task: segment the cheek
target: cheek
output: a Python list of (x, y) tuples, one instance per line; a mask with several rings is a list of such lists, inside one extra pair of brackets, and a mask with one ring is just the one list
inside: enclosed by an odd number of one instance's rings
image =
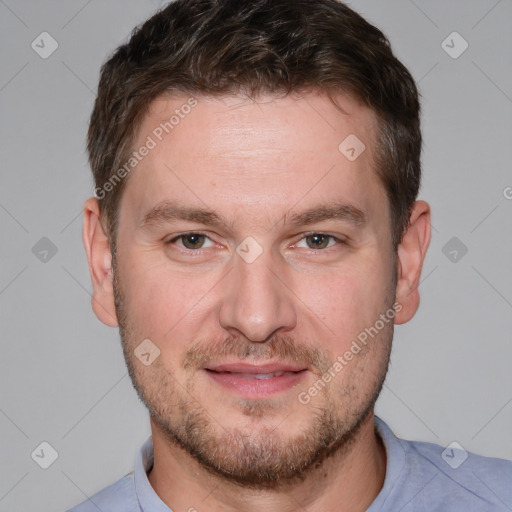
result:
[(351, 265), (323, 275), (316, 275), (306, 279), (302, 276), (297, 287), (297, 295), (306, 306), (305, 315), (308, 309), (314, 312), (315, 316), (308, 315), (315, 322), (322, 321), (324, 334), (333, 340), (337, 350), (342, 346), (349, 345), (354, 337), (368, 326), (373, 325), (380, 315), (389, 307), (390, 293), (391, 277), (383, 262), (371, 263), (367, 262), (359, 265)]
[(200, 275), (192, 275), (180, 274), (171, 271), (163, 264), (149, 264), (141, 259), (133, 258), (126, 265), (127, 272), (123, 273), (123, 287), (126, 303), (126, 310), (129, 315), (130, 324), (140, 335), (164, 342), (170, 338), (181, 337), (180, 333), (186, 332), (189, 339), (194, 336), (195, 331), (200, 327), (201, 323), (198, 317), (207, 305), (209, 297), (213, 295), (211, 291), (215, 284), (220, 278), (215, 272)]

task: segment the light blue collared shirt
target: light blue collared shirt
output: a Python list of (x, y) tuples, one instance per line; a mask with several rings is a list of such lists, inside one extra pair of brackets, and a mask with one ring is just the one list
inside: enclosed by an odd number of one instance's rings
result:
[[(383, 420), (375, 417), (376, 430), (382, 439), (386, 450), (387, 460), (384, 486), (366, 512), (512, 512), (512, 461), (480, 456), (455, 447), (444, 448), (436, 444), (398, 439)], [(68, 512), (173, 512), (162, 501), (150, 485), (147, 475), (153, 464), (153, 446), (151, 436), (143, 445), (137, 457), (134, 471)], [(207, 505), (203, 504), (200, 510), (207, 512)]]

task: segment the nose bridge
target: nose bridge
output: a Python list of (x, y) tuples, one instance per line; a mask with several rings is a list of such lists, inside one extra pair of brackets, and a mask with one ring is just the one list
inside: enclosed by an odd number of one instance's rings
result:
[(223, 294), (219, 320), (223, 328), (227, 330), (236, 330), (242, 333), (248, 340), (256, 342), (264, 342), (274, 333), (279, 330), (287, 331), (296, 325), (296, 313), (293, 301), (293, 296), (280, 279), (276, 277), (282, 269), (281, 261), (268, 250), (263, 250), (254, 258), (254, 251), (251, 258), (243, 250), (248, 248), (253, 251), (255, 247), (245, 246), (241, 243), (234, 257), (233, 270), (227, 276), (229, 280)]

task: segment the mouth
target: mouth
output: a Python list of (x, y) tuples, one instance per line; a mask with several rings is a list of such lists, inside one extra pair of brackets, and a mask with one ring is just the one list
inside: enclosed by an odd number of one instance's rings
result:
[(259, 365), (243, 363), (232, 363), (234, 364), (211, 365), (203, 369), (207, 375), (213, 382), (234, 393), (239, 396), (246, 398), (262, 398), (284, 392), (297, 385), (304, 379), (308, 369), (302, 366), (279, 363), (259, 364)]
[(255, 374), (236, 372), (218, 372), (214, 370), (206, 370), (208, 371), (212, 371), (216, 373), (225, 373), (233, 375), (234, 377), (248, 379), (254, 379), (265, 380), (286, 375), (289, 375), (300, 372), (283, 372), (285, 371), (270, 373), (259, 373)]

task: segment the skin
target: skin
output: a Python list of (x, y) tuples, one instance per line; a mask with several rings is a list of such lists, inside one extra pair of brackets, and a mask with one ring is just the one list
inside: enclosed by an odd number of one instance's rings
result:
[[(120, 202), (116, 258), (114, 263), (96, 198), (85, 203), (83, 235), (93, 284), (93, 308), (100, 321), (120, 328), (126, 360), (136, 389), (150, 410), (155, 462), (148, 479), (159, 496), (173, 510), (249, 511), (336, 510), (365, 511), (383, 486), (387, 454), (374, 430), (373, 406), (386, 374), (394, 325), (410, 321), (419, 306), (418, 284), (430, 237), (430, 207), (425, 201), (415, 201), (408, 228), (396, 253), (392, 250), (389, 203), (372, 167), (376, 124), (375, 113), (347, 95), (337, 97), (346, 114), (337, 110), (325, 95), (311, 91), (303, 96), (261, 97), (255, 102), (238, 97), (216, 99), (197, 96), (198, 104), (137, 166), (130, 175)], [(213, 381), (203, 365), (245, 360), (249, 362), (292, 361), (306, 368), (294, 386), (264, 397), (246, 397)], [(378, 320), (398, 302), (395, 317), (306, 404), (298, 400), (350, 346), (359, 334)], [(164, 200), (214, 211), (228, 220), (216, 226), (195, 220), (168, 220), (141, 225), (144, 216)], [(364, 212), (367, 221), (360, 226), (343, 219), (328, 219), (292, 226), (291, 216), (316, 206), (335, 203), (352, 204)], [(155, 128), (189, 100), (186, 95), (155, 99), (142, 123), (135, 146), (141, 147)], [(355, 134), (367, 147), (355, 161), (349, 161), (337, 148), (349, 134)], [(145, 366), (132, 353), (143, 339), (149, 339), (161, 352), (152, 364)], [(248, 236), (256, 240), (262, 252), (252, 263), (245, 261), (235, 250)], [(175, 238), (182, 233), (198, 231), (206, 235), (203, 249), (194, 249), (197, 238)], [(323, 233), (336, 238), (311, 238), (311, 233)]]

